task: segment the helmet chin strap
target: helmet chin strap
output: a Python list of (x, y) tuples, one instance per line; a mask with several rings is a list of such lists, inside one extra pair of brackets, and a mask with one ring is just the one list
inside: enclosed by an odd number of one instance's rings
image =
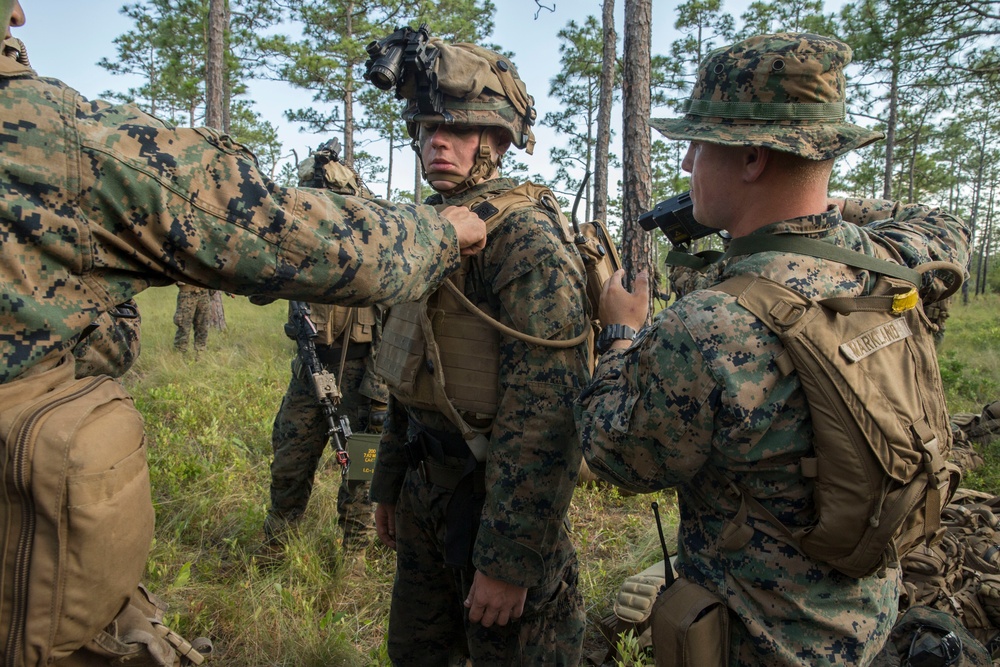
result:
[[(462, 176), (450, 173), (426, 170), (421, 156), (421, 168), (424, 179), (437, 191), (446, 196), (453, 196), (466, 191), (489, 177), (500, 165), (500, 158), (494, 163), (485, 128), (480, 130), (479, 146), (475, 160), (468, 176)], [(445, 181), (456, 184), (454, 188), (443, 190), (439, 190), (433, 186), (432, 181)]]

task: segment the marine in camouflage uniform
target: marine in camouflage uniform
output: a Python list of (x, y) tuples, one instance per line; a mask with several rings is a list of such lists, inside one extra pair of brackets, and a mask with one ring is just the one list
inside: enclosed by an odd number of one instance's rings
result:
[(175, 335), (173, 345), (176, 351), (183, 353), (187, 351), (188, 343), (193, 331), (194, 349), (196, 355), (206, 349), (209, 329), (209, 318), (211, 303), (211, 291), (183, 283), (178, 283), (178, 291), (176, 307), (173, 322), (177, 329)]
[[(486, 236), (483, 224), (466, 211), (437, 212), (431, 207), (376, 202), (314, 190), (281, 188), (261, 173), (252, 154), (227, 136), (205, 128), (178, 128), (150, 116), (137, 107), (87, 100), (61, 81), (39, 77), (23, 60), (0, 57), (0, 124), (4, 147), (0, 159), (0, 336), (0, 384), (15, 397), (19, 388), (53, 378), (52, 390), (70, 385), (75, 365), (71, 350), (91, 323), (146, 288), (182, 281), (231, 292), (350, 305), (391, 304), (414, 300), (438, 286), (460, 264), (460, 245), (474, 251)], [(15, 27), (25, 19), (16, 0), (0, 0), (0, 22)], [(106, 479), (103, 462), (81, 459), (78, 478)], [(114, 446), (132, 461), (142, 448), (141, 438), (123, 439), (118, 431), (107, 436), (125, 442)], [(85, 595), (106, 589), (136, 591), (137, 580), (97, 582)], [(93, 636), (59, 636), (61, 652), (91, 640)], [(149, 543), (115, 544), (119, 553), (146, 553)], [(151, 499), (146, 508), (122, 506), (121, 521), (128, 522), (133, 511), (152, 513)], [(123, 609), (128, 598), (102, 602), (100, 609)], [(86, 618), (87, 627), (103, 628), (114, 618)], [(134, 430), (141, 435), (141, 417), (126, 405)], [(16, 604), (8, 587), (0, 605), (9, 610)], [(116, 534), (115, 527), (97, 525), (83, 530)], [(100, 413), (88, 429), (91, 438), (100, 426)], [(144, 467), (135, 471), (136, 483), (149, 477)], [(7, 414), (20, 404), (8, 402), (0, 408)], [(0, 439), (0, 451), (9, 457), (10, 447)], [(143, 564), (128, 563), (139, 573)]]
[(460, 263), (456, 229), (430, 206), (410, 206), (304, 189), (283, 189), (261, 174), (251, 153), (227, 136), (210, 129), (173, 127), (132, 106), (85, 100), (62, 82), (39, 78), (33, 70), (7, 57), (0, 61), (0, 93), (6, 102), (0, 116), (5, 124), (2, 187), (4, 293), (8, 295), (0, 306), (0, 350), (6, 362), (0, 372), (0, 382), (9, 382), (47, 356), (69, 349), (94, 319), (147, 287), (167, 285), (181, 280), (240, 294), (256, 293), (352, 305), (411, 301), (436, 286)]
[[(579, 665), (586, 618), (577, 584), (578, 563), (564, 523), (582, 458), (573, 418), (573, 402), (588, 378), (588, 344), (562, 349), (539, 346), (502, 334), (497, 372), (498, 409), (491, 422), (478, 421), (488, 441), (483, 462), (478, 463), (455, 425), (440, 411), (404, 406), (390, 384), (389, 414), (377, 457), (372, 489), (379, 538), (395, 549), (397, 562), (388, 630), (388, 653), (394, 665), (438, 667), (469, 656), (474, 665)], [(464, 293), (474, 303), (483, 304), (506, 326), (540, 338), (566, 340), (577, 336), (589, 326), (583, 262), (571, 241), (565, 242), (556, 213), (536, 203), (507, 213), (490, 232), (484, 253), (466, 267)], [(420, 113), (414, 103), (403, 113), (428, 180), (437, 192), (428, 203), (463, 205), (481, 196), (505, 193), (518, 183), (496, 175), (500, 156), (510, 143), (530, 151), (534, 110), (510, 61), (494, 52), (464, 44), (445, 49), (442, 72), (453, 56), (471, 55), (493, 71), (511, 72), (529, 106), (517, 110), (508, 90), (497, 83), (459, 99), (445, 94), (446, 126), (441, 115)], [(442, 87), (453, 83), (442, 76)]]
[[(302, 516), (307, 506), (320, 460), (328, 442), (327, 423), (322, 407), (317, 400), (311, 376), (300, 358), (296, 357), (292, 363), (292, 377), (273, 424), (272, 437), (273, 459), (271, 465), (270, 505), (264, 528), (268, 541), (280, 540), (283, 533)], [(341, 369), (340, 358), (343, 338), (339, 337), (331, 344), (316, 342), (317, 355), (325, 370), (332, 371), (339, 382), (342, 398), (337, 408), (338, 415), (348, 417), (353, 432), (377, 432), (384, 418), (388, 392), (374, 372), (374, 354), (378, 347), (372, 343), (348, 343), (348, 358)], [(343, 547), (350, 550), (363, 549), (374, 535), (373, 507), (369, 499), (369, 482), (362, 480), (349, 480), (345, 478), (341, 482), (337, 500), (338, 521), (343, 529)], [(311, 308), (314, 322), (321, 331), (331, 312), (338, 308), (313, 304)], [(376, 325), (367, 324), (369, 330)]]
[[(798, 553), (768, 521), (749, 516), (752, 537), (746, 547), (729, 552), (722, 547), (724, 523), (736, 515), (739, 503), (727, 491), (726, 480), (735, 480), (791, 530), (814, 524), (813, 487), (799, 469), (799, 459), (813, 455), (811, 418), (797, 375), (783, 376), (774, 359), (783, 350), (776, 336), (731, 296), (710, 288), (692, 293), (663, 311), (631, 341), (619, 340), (601, 358), (592, 383), (580, 398), (579, 418), (587, 461), (596, 474), (639, 493), (676, 487), (680, 512), (676, 569), (680, 575), (722, 596), (730, 610), (730, 665), (867, 665), (882, 647), (895, 621), (900, 582), (898, 568), (887, 569), (886, 575), (855, 579)], [(651, 121), (667, 137), (692, 141), (682, 166), (691, 173), (694, 213), (699, 222), (741, 235), (798, 234), (873, 256), (875, 244), (895, 250), (907, 266), (941, 259), (964, 266), (968, 255), (968, 230), (957, 218), (925, 207), (853, 200), (827, 207), (826, 191), (833, 159), (880, 136), (844, 121), (844, 69), (852, 54), (847, 44), (808, 33), (757, 36), (709, 54), (702, 65), (684, 119)], [(722, 279), (749, 273), (765, 276), (814, 298), (867, 294), (874, 283), (869, 272), (805, 255), (764, 252), (728, 259)], [(642, 279), (633, 295), (614, 280), (602, 306), (601, 322), (641, 326), (646, 314)], [(928, 299), (944, 293), (943, 280), (927, 275), (921, 293)], [(805, 169), (815, 180), (797, 178)]]
[[(303, 515), (310, 498), (318, 465), (328, 441), (326, 419), (307, 368), (299, 356), (292, 360), (292, 376), (273, 424), (270, 505), (264, 527), (266, 539), (273, 542)], [(353, 432), (380, 432), (385, 416), (388, 391), (373, 369), (381, 327), (381, 314), (373, 308), (356, 309), (310, 304), (311, 318), (317, 329), (316, 352), (321, 364), (337, 378), (342, 398), (337, 408), (338, 415), (348, 417)], [(337, 501), (338, 521), (343, 530), (343, 547), (350, 550), (362, 549), (369, 543), (374, 532), (373, 511), (367, 480), (341, 480)], [(371, 194), (353, 171), (339, 160), (336, 140), (323, 145), (300, 166), (300, 185), (371, 198)], [(341, 369), (341, 357), (345, 339), (348, 349)], [(350, 335), (357, 327), (360, 336)]]

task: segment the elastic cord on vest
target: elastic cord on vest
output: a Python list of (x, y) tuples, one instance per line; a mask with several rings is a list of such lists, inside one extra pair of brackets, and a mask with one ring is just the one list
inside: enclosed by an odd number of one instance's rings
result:
[(443, 284), (452, 294), (467, 310), (503, 333), (524, 342), (552, 348), (570, 348), (581, 344), (586, 341), (591, 333), (589, 327), (585, 327), (584, 331), (579, 335), (569, 340), (555, 340), (545, 339), (520, 332), (497, 321), (476, 307), (450, 280), (446, 280)]

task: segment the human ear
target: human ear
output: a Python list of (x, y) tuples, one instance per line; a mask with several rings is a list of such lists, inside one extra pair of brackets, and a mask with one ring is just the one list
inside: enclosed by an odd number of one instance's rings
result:
[(771, 149), (766, 147), (754, 146), (744, 147), (743, 162), (742, 166), (744, 181), (749, 183), (757, 181), (763, 173), (771, 155)]

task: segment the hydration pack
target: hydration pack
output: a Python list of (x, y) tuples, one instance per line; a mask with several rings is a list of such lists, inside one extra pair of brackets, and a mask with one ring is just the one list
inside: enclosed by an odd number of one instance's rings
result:
[(747, 512), (772, 523), (807, 557), (827, 563), (851, 577), (865, 577), (895, 564), (916, 546), (934, 544), (942, 537), (941, 512), (958, 483), (958, 468), (947, 462), (952, 437), (933, 337), (935, 328), (925, 316), (915, 287), (929, 270), (952, 272), (951, 292), (962, 283), (962, 268), (943, 262), (932, 262), (913, 269), (817, 241), (776, 237), (735, 238), (729, 254), (747, 254), (746, 239), (753, 239), (752, 251), (774, 250), (818, 256), (872, 271), (878, 277), (870, 296), (811, 299), (786, 286), (756, 275), (741, 275), (711, 288), (732, 295), (777, 335), (785, 349), (774, 361), (783, 375), (798, 374), (811, 414), (815, 455), (801, 460), (802, 475), (813, 481), (817, 522), (804, 528), (788, 529), (741, 487), (735, 490), (744, 502), (727, 535), (726, 549), (740, 548), (751, 532), (744, 522)]

